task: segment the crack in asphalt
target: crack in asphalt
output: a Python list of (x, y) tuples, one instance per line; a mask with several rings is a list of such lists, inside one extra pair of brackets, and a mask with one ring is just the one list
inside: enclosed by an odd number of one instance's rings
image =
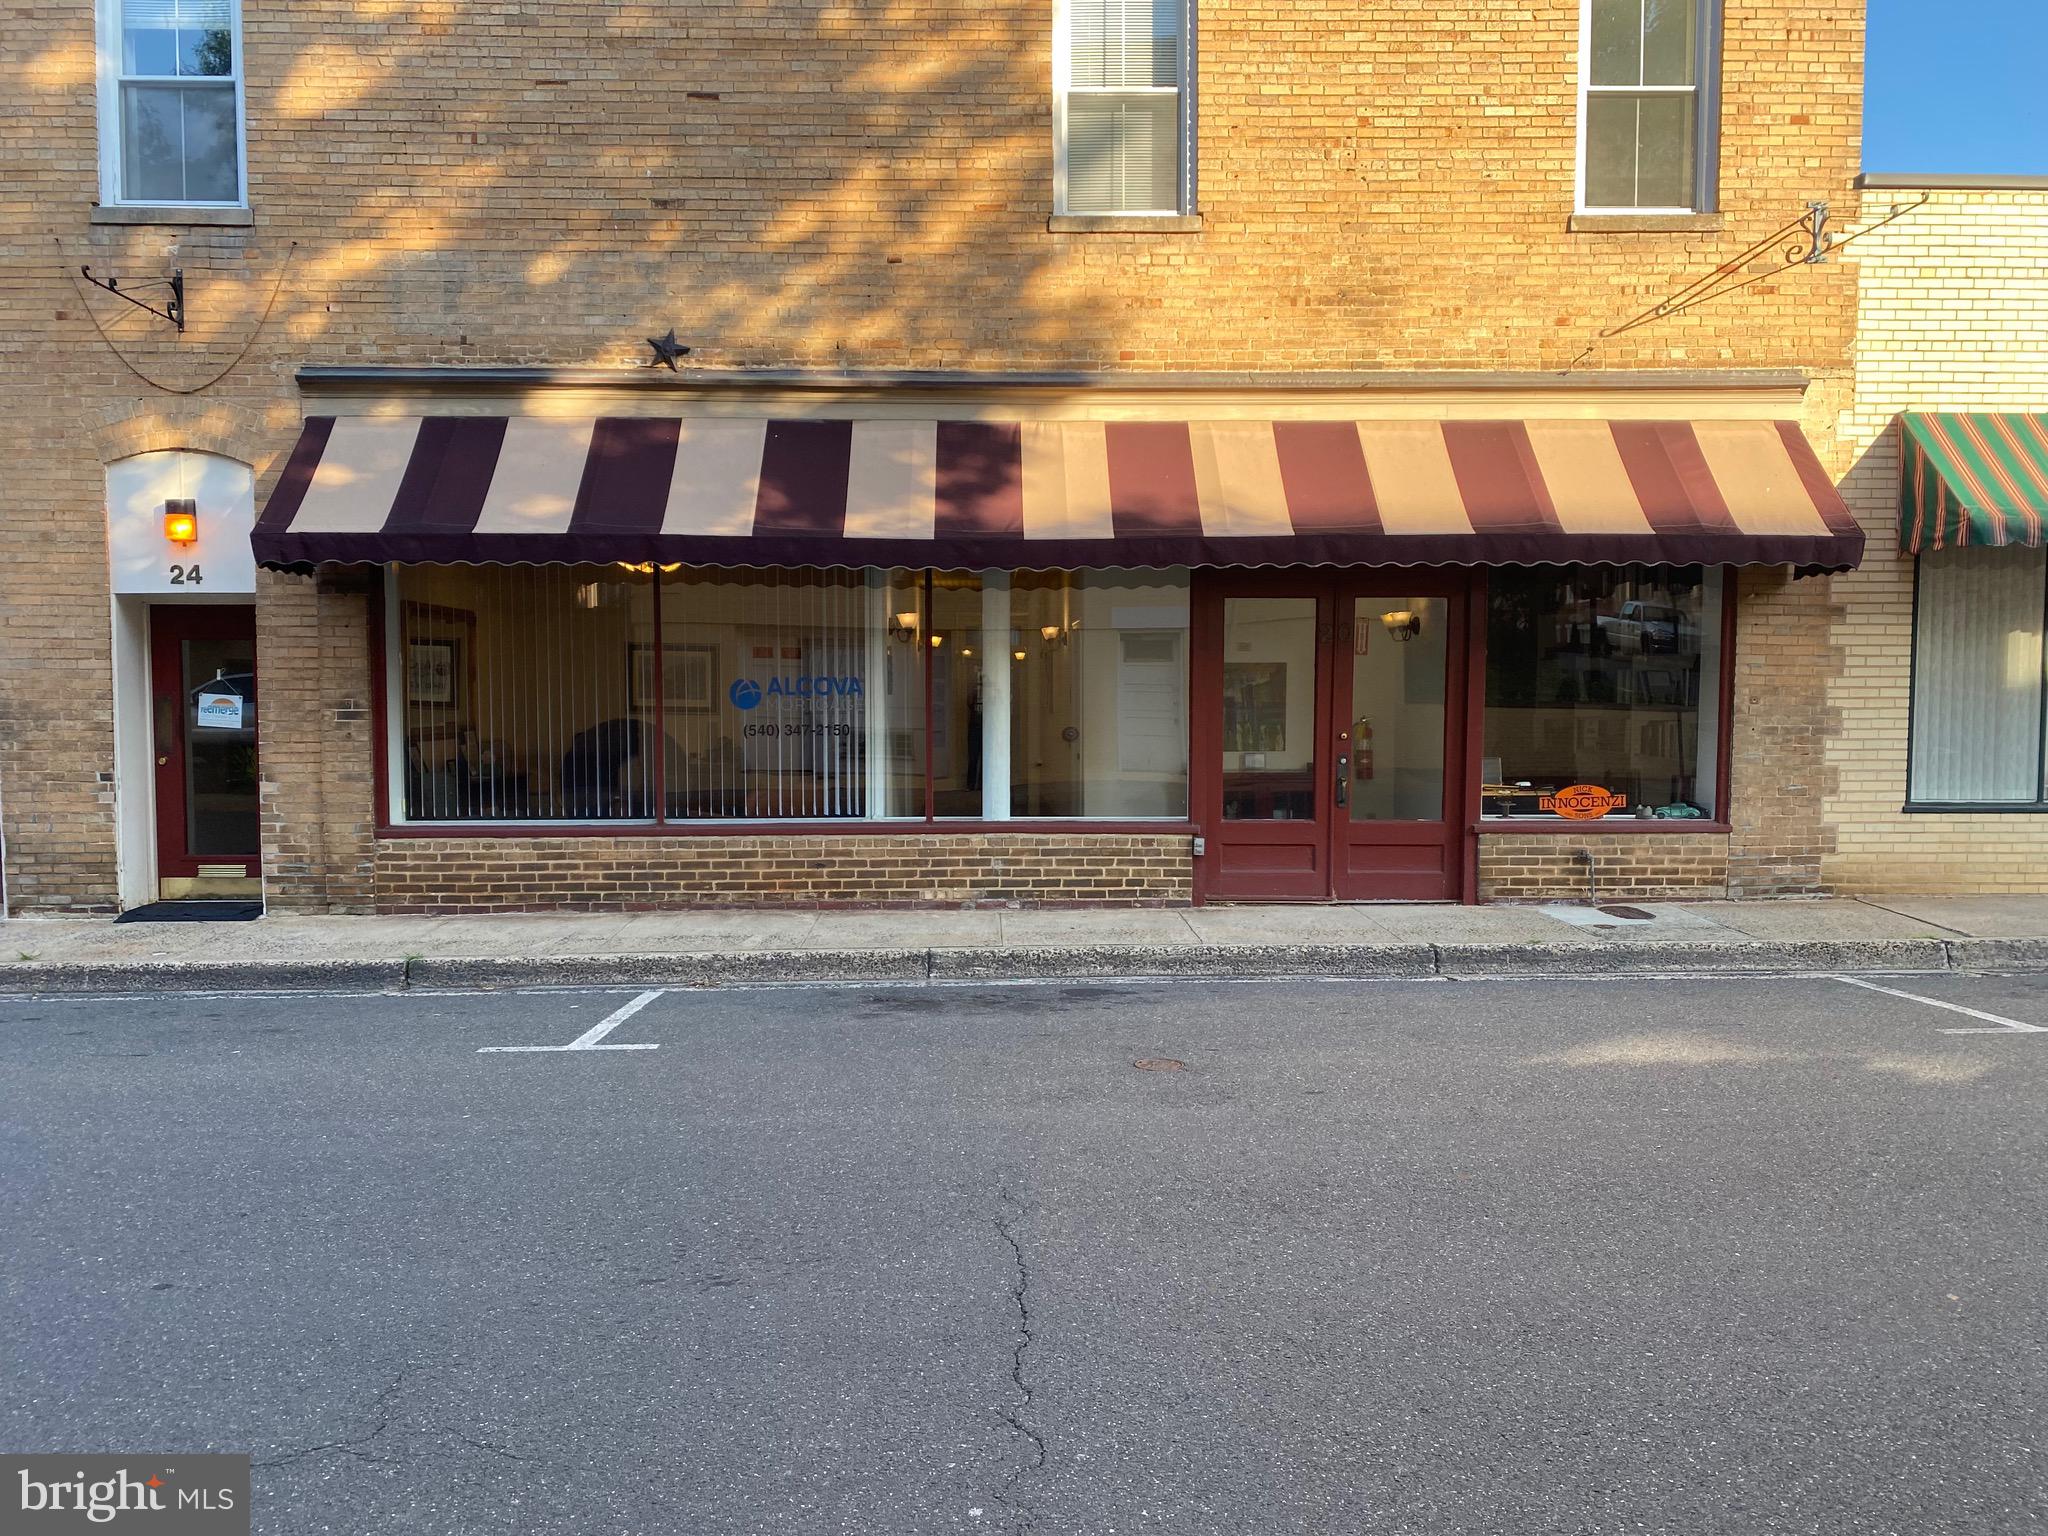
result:
[(1015, 1278), (1008, 1290), (1017, 1315), (1010, 1378), (1020, 1400), (1016, 1407), (1000, 1410), (1000, 1418), (1034, 1448), (1031, 1466), (1012, 1468), (995, 1496), (1019, 1515), (1014, 1530), (1020, 1533), (1033, 1529), (1037, 1519), (1036, 1509), (1015, 1496), (1017, 1486), (1027, 1471), (1037, 1475), (1048, 1463), (1045, 1436), (1027, 1420), (1034, 1400), (1034, 1389), (1025, 1376), (1024, 1356), (1035, 1340), (1030, 1298), (1031, 1274), (1022, 1245), (1011, 1224), (1029, 1211), (1024, 1202), (1007, 1189), (1000, 1191), (1002, 1204), (1015, 1208), (1015, 1218), (999, 1213), (992, 1218), (994, 1226), (1011, 1251)]
[(402, 1465), (403, 1456), (371, 1454), (366, 1448), (393, 1429), (408, 1430), (415, 1434), (437, 1435), (499, 1458), (530, 1464), (541, 1464), (546, 1459), (524, 1456), (441, 1423), (402, 1423), (386, 1408), (416, 1371), (411, 1365), (399, 1369), (385, 1385), (376, 1392), (362, 1413), (364, 1418), (375, 1420), (369, 1430), (345, 1439), (318, 1443), (252, 1462), (252, 1470), (283, 1467), (323, 1454), (348, 1456), (370, 1464)]
[(363, 1417), (376, 1420), (367, 1432), (344, 1439), (307, 1446), (275, 1457), (251, 1461), (252, 1469), (266, 1469), (289, 1465), (313, 1456), (328, 1453), (351, 1456), (371, 1463), (388, 1462), (393, 1458), (372, 1456), (362, 1449), (382, 1436), (392, 1423), (385, 1407), (413, 1373), (413, 1367), (407, 1365), (399, 1369), (385, 1385), (376, 1392), (365, 1409)]
[(396, 1464), (396, 1458), (375, 1456), (362, 1449), (382, 1435), (389, 1426), (388, 1421), (381, 1421), (367, 1433), (348, 1440), (321, 1443), (291, 1451), (275, 1457), (251, 1461), (252, 1469), (269, 1469), (285, 1466), (321, 1454), (345, 1455), (374, 1464)]
[(545, 1458), (525, 1456), (511, 1451), (502, 1446), (478, 1439), (443, 1425), (423, 1426), (429, 1431), (457, 1441), (474, 1449), (508, 1460), (529, 1464), (545, 1464)]

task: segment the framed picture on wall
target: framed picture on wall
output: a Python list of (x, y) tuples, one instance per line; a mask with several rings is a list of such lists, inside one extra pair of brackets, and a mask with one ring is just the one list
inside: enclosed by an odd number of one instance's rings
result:
[(408, 641), (406, 652), (406, 701), (410, 704), (452, 706), (459, 704), (460, 642), (453, 638)]
[(400, 610), (404, 697), (409, 723), (432, 723), (444, 720), (450, 711), (465, 711), (477, 697), (477, 617), (472, 611), (441, 605), (407, 601)]
[(655, 669), (657, 658), (662, 669), (659, 696), (666, 711), (674, 713), (709, 713), (712, 703), (719, 648), (711, 645), (658, 645), (642, 642), (629, 645), (629, 704), (636, 709), (652, 709), (656, 704)]

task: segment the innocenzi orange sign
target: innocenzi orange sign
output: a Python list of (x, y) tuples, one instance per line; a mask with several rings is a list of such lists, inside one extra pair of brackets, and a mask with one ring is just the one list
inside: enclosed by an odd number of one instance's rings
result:
[(1597, 819), (1627, 806), (1627, 796), (1593, 785), (1574, 785), (1539, 798), (1539, 809), (1544, 812), (1551, 812), (1568, 819), (1581, 820)]

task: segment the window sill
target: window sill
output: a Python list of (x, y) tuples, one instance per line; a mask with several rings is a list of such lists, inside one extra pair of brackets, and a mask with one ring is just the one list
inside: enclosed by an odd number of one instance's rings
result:
[(98, 205), (91, 209), (90, 223), (94, 225), (125, 226), (253, 227), (253, 212), (248, 208), (163, 206), (159, 205)]
[(2048, 814), (2048, 803), (2040, 802), (1915, 802), (1902, 805), (1902, 814), (1915, 815), (2009, 815), (2013, 814), (2032, 815)]
[(1050, 215), (1046, 221), (1049, 233), (1153, 234), (1200, 233), (1203, 227), (1203, 215), (1162, 215), (1125, 214), (1121, 215)]
[(1730, 835), (1733, 827), (1725, 821), (1671, 818), (1639, 818), (1629, 815), (1616, 815), (1590, 820), (1531, 818), (1480, 819), (1472, 828), (1476, 834), (1551, 834), (1555, 835), (1601, 833), (1642, 834), (1679, 834)]
[(414, 822), (379, 825), (374, 835), (381, 840), (448, 838), (543, 839), (557, 837), (709, 837), (816, 836), (987, 835), (1008, 832), (1036, 835), (1195, 835), (1199, 829), (1190, 820), (1170, 818), (1139, 819), (1017, 818), (1008, 820), (839, 817), (777, 820), (735, 818), (725, 821), (506, 822)]
[(1599, 212), (1574, 214), (1568, 220), (1568, 232), (1593, 234), (1688, 233), (1717, 233), (1725, 228), (1725, 217), (1719, 213), (1690, 213), (1672, 214), (1660, 213)]

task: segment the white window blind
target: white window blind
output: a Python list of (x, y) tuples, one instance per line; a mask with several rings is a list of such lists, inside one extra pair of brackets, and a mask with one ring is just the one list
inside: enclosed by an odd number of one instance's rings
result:
[(127, 27), (132, 30), (227, 27), (231, 24), (232, 13), (229, 0), (122, 0), (122, 11)]
[(1066, 0), (1065, 57), (1060, 62), (1060, 108), (1063, 126), (1060, 211), (1079, 214), (1182, 212), (1185, 123), (1183, 0)]
[(1920, 558), (1915, 639), (1910, 799), (1935, 803), (2031, 803), (2043, 801), (2043, 623), (2048, 594), (2048, 549), (1956, 549)]
[(1070, 86), (1084, 88), (1178, 87), (1180, 80), (1179, 0), (1071, 0)]

